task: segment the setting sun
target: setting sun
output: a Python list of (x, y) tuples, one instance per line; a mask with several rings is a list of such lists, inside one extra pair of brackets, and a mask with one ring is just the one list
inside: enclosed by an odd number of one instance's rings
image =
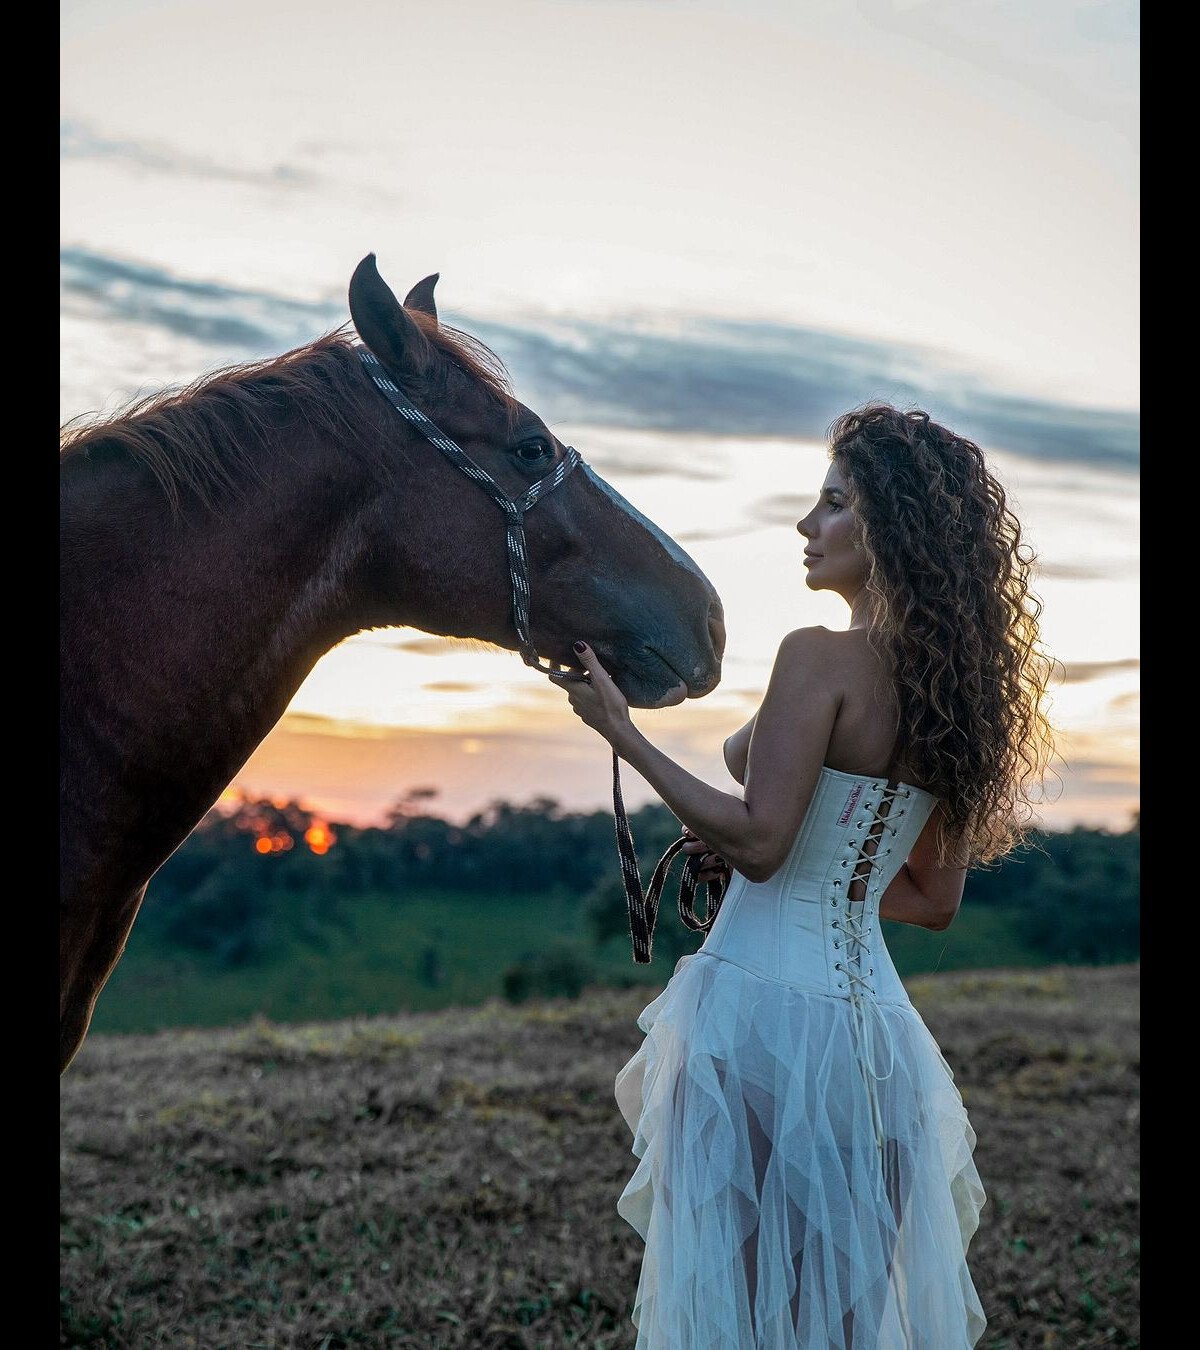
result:
[(316, 821), (305, 831), (304, 838), (310, 849), (314, 854), (321, 855), (326, 854), (336, 841), (336, 837), (326, 823)]

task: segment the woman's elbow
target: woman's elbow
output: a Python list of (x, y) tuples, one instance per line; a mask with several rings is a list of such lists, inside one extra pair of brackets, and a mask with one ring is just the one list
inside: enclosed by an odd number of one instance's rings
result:
[(779, 858), (772, 856), (756, 855), (747, 858), (742, 866), (737, 869), (747, 880), (757, 884), (764, 884), (770, 881), (781, 868), (787, 858)]
[(956, 904), (953, 909), (936, 911), (927, 921), (926, 925), (930, 930), (939, 932), (944, 931), (950, 927), (958, 913), (958, 907)]

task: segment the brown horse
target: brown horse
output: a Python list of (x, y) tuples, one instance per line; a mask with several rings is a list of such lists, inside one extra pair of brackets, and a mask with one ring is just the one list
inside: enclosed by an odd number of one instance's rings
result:
[[(273, 360), (222, 370), (180, 392), (146, 399), (106, 423), (66, 433), (61, 464), (61, 738), (60, 1067), (65, 1068), (83, 1041), (98, 994), (121, 956), (149, 879), (203, 816), (280, 716), (317, 659), (347, 635), (394, 624), (516, 648), (503, 516), (493, 500), (402, 419), (372, 385), (350, 336), (340, 331)], [(583, 464), (527, 515), (532, 643), (542, 657), (579, 669), (570, 644), (585, 635), (633, 707), (662, 706), (706, 694), (718, 683), (725, 632), (717, 593), (689, 557)], [(367, 256), (350, 281), (350, 313), (359, 335), (408, 397), (514, 498), (552, 469), (565, 450), (539, 417), (510, 394), (500, 363), (480, 342), (438, 323), (430, 276), (399, 304)]]

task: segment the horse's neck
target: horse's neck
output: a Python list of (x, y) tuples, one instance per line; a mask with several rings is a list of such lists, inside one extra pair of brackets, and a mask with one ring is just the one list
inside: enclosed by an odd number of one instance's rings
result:
[[(150, 856), (177, 845), (270, 730), (319, 656), (357, 626), (349, 581), (364, 543), (354, 514), (364, 508), (351, 464), (339, 465), (340, 476), (319, 474), (320, 491), (304, 481), (317, 470), (300, 455), (299, 466), (210, 514), (188, 509), (182, 522), (173, 518), (164, 493), (125, 464), (98, 465), (91, 480), (69, 485), (63, 528), (64, 746), (71, 746), (75, 783), (63, 783), (70, 796), (103, 790), (127, 828), (146, 829)], [(73, 806), (86, 815), (97, 804), (78, 799)]]

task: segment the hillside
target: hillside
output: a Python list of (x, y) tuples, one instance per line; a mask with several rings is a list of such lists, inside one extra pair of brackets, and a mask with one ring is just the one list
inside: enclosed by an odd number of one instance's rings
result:
[[(321, 931), (316, 942), (298, 934), (285, 898), (270, 915), (274, 934), (259, 960), (233, 966), (171, 943), (153, 922), (137, 922), (121, 962), (100, 997), (92, 1027), (99, 1032), (141, 1033), (176, 1027), (231, 1026), (261, 1015), (275, 1022), (292, 1023), (480, 1004), (503, 993), (505, 970), (550, 948), (563, 951), (586, 984), (661, 986), (669, 977), (679, 953), (699, 947), (703, 934), (689, 934), (675, 914), (673, 895), (660, 919), (651, 966), (633, 965), (623, 893), (617, 917), (621, 931), (598, 946), (590, 935), (580, 898), (560, 890), (528, 895), (483, 895), (426, 885), (406, 895), (377, 893), (339, 898), (341, 924)], [(1022, 939), (1027, 917), (1020, 909), (981, 904), (965, 907), (949, 930), (934, 932), (902, 924), (884, 923), (885, 939), (901, 976), (984, 966), (1034, 967), (1049, 964), (1047, 956)]]
[[(633, 1166), (628, 1133), (612, 1098), (612, 1077), (641, 1041), (636, 1015), (655, 989), (589, 989), (579, 1000), (482, 1007), (289, 1027), (259, 1021), (231, 1030), (91, 1037), (62, 1083), (62, 1345), (98, 1347), (467, 1347), (491, 1350), (633, 1347), (630, 1311), (642, 1249), (636, 1235), (615, 1213), (616, 1198)], [(936, 974), (909, 979), (910, 993), (953, 1068), (978, 1135), (976, 1160), (989, 1197), (971, 1252), (973, 1274), (990, 1321), (984, 1348), (1138, 1345), (1138, 965)]]

